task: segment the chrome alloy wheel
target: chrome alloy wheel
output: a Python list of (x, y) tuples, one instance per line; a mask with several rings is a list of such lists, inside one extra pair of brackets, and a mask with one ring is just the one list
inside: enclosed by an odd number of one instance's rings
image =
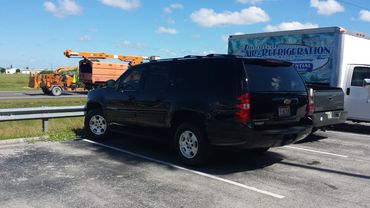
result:
[(95, 115), (90, 118), (89, 125), (91, 132), (95, 134), (96, 135), (100, 135), (104, 134), (107, 129), (107, 123), (104, 117), (100, 115)]
[(180, 136), (179, 141), (179, 147), (182, 155), (187, 158), (190, 159), (194, 158), (196, 155), (198, 151), (198, 141), (196, 136), (193, 132), (186, 130), (188, 131), (184, 131)]

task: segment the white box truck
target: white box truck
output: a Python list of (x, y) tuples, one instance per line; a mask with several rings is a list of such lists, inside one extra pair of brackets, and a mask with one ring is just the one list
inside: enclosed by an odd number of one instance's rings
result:
[[(294, 66), (300, 73), (308, 85), (315, 84), (319, 84), (323, 90), (325, 86), (342, 88), (344, 92), (344, 110), (348, 112), (347, 119), (355, 121), (363, 121), (370, 122), (370, 37), (360, 33), (351, 32), (339, 27), (328, 27), (321, 28), (272, 32), (238, 35), (230, 35), (228, 43), (228, 53), (234, 55), (253, 58), (270, 58), (283, 60), (292, 62)], [(329, 105), (336, 105), (332, 102), (335, 93), (327, 89), (327, 100), (322, 96), (317, 99), (321, 104), (315, 107), (322, 108), (323, 111), (328, 110)], [(329, 118), (334, 115), (327, 114)], [(321, 120), (319, 116), (315, 118)]]

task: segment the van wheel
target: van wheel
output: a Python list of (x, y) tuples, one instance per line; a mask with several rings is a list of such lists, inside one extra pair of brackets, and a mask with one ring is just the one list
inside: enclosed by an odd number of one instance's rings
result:
[(211, 155), (211, 149), (209, 144), (206, 140), (203, 132), (199, 128), (192, 124), (188, 123), (183, 123), (178, 127), (174, 136), (174, 142), (176, 151), (181, 161), (189, 165), (198, 165), (206, 163), (209, 159)]
[(84, 126), (85, 131), (88, 137), (94, 139), (102, 139), (108, 136), (110, 132), (108, 123), (104, 115), (101, 110), (93, 109), (89, 111), (88, 112), (85, 117)]

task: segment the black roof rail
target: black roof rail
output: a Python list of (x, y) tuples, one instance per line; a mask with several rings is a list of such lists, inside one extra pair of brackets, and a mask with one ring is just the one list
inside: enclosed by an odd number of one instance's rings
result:
[(210, 57), (221, 56), (224, 57), (237, 57), (235, 55), (227, 54), (209, 54), (205, 56)]
[(182, 58), (202, 58), (205, 56), (195, 55), (187, 55)]

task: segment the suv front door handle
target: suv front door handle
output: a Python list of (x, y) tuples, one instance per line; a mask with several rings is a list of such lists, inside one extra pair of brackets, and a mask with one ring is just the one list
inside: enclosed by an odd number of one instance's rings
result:
[(347, 88), (346, 91), (346, 95), (350, 95), (350, 88)]

